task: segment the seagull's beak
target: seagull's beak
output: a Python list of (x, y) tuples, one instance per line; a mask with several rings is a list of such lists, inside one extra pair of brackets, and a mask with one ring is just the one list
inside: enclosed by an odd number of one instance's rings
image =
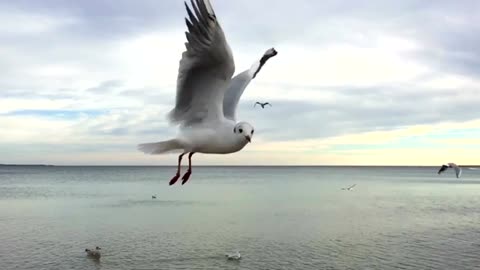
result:
[(247, 135), (246, 137), (245, 135), (246, 140), (250, 143), (251, 141), (251, 137)]

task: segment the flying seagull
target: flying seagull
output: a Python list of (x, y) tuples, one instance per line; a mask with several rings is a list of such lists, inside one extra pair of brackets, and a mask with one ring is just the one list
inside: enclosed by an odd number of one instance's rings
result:
[(189, 17), (185, 19), (188, 30), (186, 34), (187, 42), (185, 43), (186, 49), (182, 54), (178, 73), (175, 106), (168, 115), (170, 122), (179, 125), (179, 133), (176, 138), (160, 142), (140, 144), (137, 149), (148, 154), (163, 154), (169, 152), (180, 152), (176, 174), (168, 184), (173, 185), (179, 178), (182, 157), (188, 153), (189, 165), (187, 172), (182, 177), (182, 185), (188, 181), (192, 172), (191, 163), (192, 156), (195, 152), (210, 154), (227, 154), (239, 151), (251, 140), (254, 133), (254, 127), (246, 122), (236, 122), (236, 111), (239, 100), (246, 87), (256, 76), (268, 59), (278, 54), (274, 47), (267, 50), (262, 57), (246, 70), (232, 78), (235, 70), (234, 59), (221, 27), (209, 0), (191, 0), (190, 8), (186, 2), (184, 3)]
[(349, 191), (353, 190), (353, 188), (357, 185), (355, 184), (352, 185), (346, 188), (342, 188), (342, 190), (346, 190)]
[(447, 163), (447, 165), (442, 165), (438, 172), (438, 174), (440, 174), (445, 171), (449, 168), (453, 168), (455, 169), (456, 177), (459, 179), (462, 173), (462, 169), (459, 167), (454, 163)]
[(263, 103), (259, 102), (257, 102), (254, 104), (254, 108), (258, 103), (262, 108), (263, 110), (266, 105), (273, 106), (268, 102)]

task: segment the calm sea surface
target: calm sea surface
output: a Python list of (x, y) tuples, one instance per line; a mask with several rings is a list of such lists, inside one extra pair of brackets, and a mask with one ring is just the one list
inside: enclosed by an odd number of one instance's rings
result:
[[(439, 168), (376, 167), (195, 167), (192, 177), (186, 185), (167, 186), (176, 169), (172, 167), (46, 167), (2, 166), (0, 170), (0, 269), (34, 269), (39, 270), (62, 269), (323, 269), (480, 269), (480, 170), (465, 169), (461, 179), (456, 179), (451, 169), (439, 176), (436, 172)], [(100, 262), (85, 257), (84, 248), (100, 246), (103, 251)], [(238, 250), (244, 257), (239, 261), (227, 261), (223, 254)], [(351, 192), (340, 189), (353, 184), (358, 184)]]

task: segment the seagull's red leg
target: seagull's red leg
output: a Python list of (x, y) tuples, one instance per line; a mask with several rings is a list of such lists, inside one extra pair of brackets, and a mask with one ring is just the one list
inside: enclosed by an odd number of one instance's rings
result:
[(192, 173), (191, 166), (191, 159), (192, 155), (196, 152), (190, 152), (189, 157), (188, 155), (189, 163), (189, 167), (187, 171), (182, 178), (183, 182), (182, 180), (182, 185), (186, 183), (190, 177), (191, 173)]
[(175, 184), (175, 182), (179, 179), (180, 175), (181, 162), (183, 155), (187, 154), (185, 153), (183, 153), (179, 155), (178, 160), (178, 165), (176, 175), (170, 180), (169, 185), (171, 185)]

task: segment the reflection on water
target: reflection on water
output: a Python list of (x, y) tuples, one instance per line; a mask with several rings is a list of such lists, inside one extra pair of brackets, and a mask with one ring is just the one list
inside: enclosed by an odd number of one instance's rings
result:
[[(0, 167), (0, 269), (280, 269), (476, 269), (480, 264), (480, 195), (480, 171), (470, 169), (460, 180), (449, 174), (438, 176), (435, 168), (406, 168), (304, 167), (258, 168), (204, 167), (196, 168), (194, 176), (186, 186), (167, 186), (173, 168), (151, 167)], [(87, 258), (83, 249), (97, 245), (102, 247), (102, 259), (97, 261)], [(243, 259), (237, 262), (225, 260), (224, 253), (240, 249)], [(342, 191), (341, 187), (357, 184), (353, 191)], [(151, 199), (152, 194), (156, 194), (158, 199)]]

